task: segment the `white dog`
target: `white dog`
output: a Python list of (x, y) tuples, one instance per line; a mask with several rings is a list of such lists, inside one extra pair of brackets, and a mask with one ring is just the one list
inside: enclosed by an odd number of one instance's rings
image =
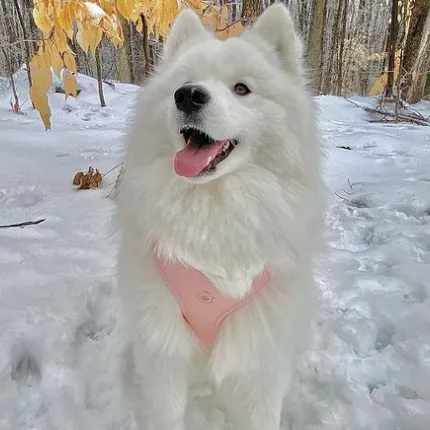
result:
[(183, 430), (188, 389), (196, 381), (208, 381), (225, 404), (225, 409), (240, 430), (279, 430), (283, 401), (289, 387), (298, 351), (306, 345), (316, 301), (311, 263), (320, 235), (322, 215), (322, 181), (320, 173), (320, 151), (311, 99), (306, 91), (300, 45), (288, 9), (277, 3), (266, 10), (251, 29), (241, 37), (221, 41), (204, 29), (197, 15), (190, 10), (183, 11), (174, 23), (159, 70), (142, 91), (130, 136), (119, 200), (119, 213), (122, 238), (119, 269), (119, 281), (128, 338), (127, 372), (124, 382), (138, 430)]

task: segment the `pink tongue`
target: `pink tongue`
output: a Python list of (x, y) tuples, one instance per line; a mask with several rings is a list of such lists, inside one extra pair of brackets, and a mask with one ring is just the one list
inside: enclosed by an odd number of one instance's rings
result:
[(226, 140), (220, 141), (216, 141), (209, 145), (199, 146), (190, 139), (184, 148), (176, 153), (174, 164), (175, 171), (179, 176), (188, 177), (188, 178), (196, 176), (204, 170), (207, 166), (215, 157), (227, 141)]

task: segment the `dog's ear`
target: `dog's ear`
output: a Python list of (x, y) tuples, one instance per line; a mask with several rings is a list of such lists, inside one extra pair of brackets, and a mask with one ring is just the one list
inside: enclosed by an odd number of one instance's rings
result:
[(169, 60), (175, 57), (195, 40), (202, 40), (210, 38), (210, 34), (204, 27), (200, 20), (199, 16), (191, 9), (187, 8), (180, 13), (174, 22), (164, 50), (164, 60)]
[(282, 3), (277, 3), (268, 7), (258, 19), (252, 28), (251, 32), (270, 44), (274, 49), (282, 62), (286, 70), (299, 76), (302, 70), (301, 63), (303, 52), (303, 47), (301, 39), (295, 30), (293, 21), (288, 9)]

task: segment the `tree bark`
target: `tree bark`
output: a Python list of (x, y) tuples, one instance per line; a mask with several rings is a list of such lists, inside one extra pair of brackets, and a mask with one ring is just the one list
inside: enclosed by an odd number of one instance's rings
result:
[[(18, 0), (14, 0), (14, 4), (18, 17), (24, 39), (24, 45), (26, 60), (27, 73), (29, 86), (30, 89), (32, 85), (32, 81), (30, 68), (31, 52), (29, 44), (31, 43), (29, 34), (25, 25), (23, 17), (20, 6), (18, 2)], [(33, 107), (34, 109), (34, 104)]]
[(8, 77), (11, 85), (12, 93), (14, 98), (14, 102), (12, 106), (11, 106), (14, 113), (18, 113), (20, 112), (20, 108), (19, 99), (15, 83), (12, 65), (9, 57), (8, 54), (4, 48), (2, 48), (1, 51), (5, 59), (5, 62), (8, 73)]
[(37, 50), (37, 41), (40, 37), (40, 31), (36, 25), (35, 21), (33, 16), (34, 4), (33, 0), (21, 0), (25, 11), (24, 15), (29, 25), (30, 38), (32, 41), (30, 45), (33, 55)]
[(244, 27), (250, 25), (262, 13), (263, 7), (262, 0), (242, 0), (241, 22)]
[(405, 46), (405, 51), (403, 65), (406, 71), (411, 73), (418, 53), (425, 25), (426, 19), (430, 9), (430, 2), (427, 0), (416, 0), (413, 7), (409, 31)]
[[(362, 32), (362, 43), (366, 48), (367, 52), (370, 52), (369, 40), (370, 20), (371, 15), (374, 2), (370, 0), (370, 2), (366, 2), (366, 0), (360, 0), (359, 7), (359, 21), (358, 25), (360, 29), (365, 28)], [(368, 86), (369, 78), (369, 71), (370, 67), (368, 62), (367, 67), (360, 69), (358, 76), (359, 94), (363, 96), (367, 95)]]
[(307, 41), (308, 31), (308, 1), (306, 0), (297, 0), (298, 11), (299, 19), (300, 31), (304, 40)]
[(101, 106), (102, 107), (106, 107), (106, 104), (103, 91), (103, 84), (102, 71), (101, 56), (100, 47), (101, 43), (96, 47), (95, 57), (97, 73), (98, 87), (99, 95)]
[(135, 81), (132, 69), (132, 50), (130, 38), (130, 26), (128, 21), (121, 17), (120, 22), (122, 26), (124, 37), (124, 42), (122, 46), (116, 50), (116, 56), (118, 75), (120, 82), (131, 83), (135, 83)]
[(317, 94), (320, 92), (322, 83), (323, 51), (324, 34), (326, 10), (327, 4), (326, 0), (313, 0), (312, 15), (308, 40), (307, 55), (307, 60), (309, 68), (310, 68), (312, 77), (311, 84), (313, 91)]
[(342, 19), (342, 30), (339, 36), (340, 42), (338, 52), (338, 58), (337, 63), (338, 67), (337, 76), (337, 82), (336, 95), (342, 95), (343, 80), (344, 66), (343, 62), (344, 58), (344, 49), (346, 36), (347, 14), (348, 4), (348, 0), (343, 0)]
[(391, 19), (389, 35), (387, 46), (388, 65), (387, 80), (387, 85), (385, 95), (388, 97), (392, 97), (393, 95), (396, 60), (397, 42), (399, 30), (398, 14), (399, 12), (398, 4), (398, 0), (393, 0), (391, 12)]
[[(14, 101), (12, 105), (12, 110), (16, 113), (20, 112), (20, 108), (19, 99), (15, 83), (14, 74), (15, 71), (11, 56), (5, 47), (0, 49), (4, 57), (8, 76), (12, 90)], [(8, 9), (5, 0), (0, 0), (0, 6), (5, 18), (6, 30), (6, 40), (12, 47), (12, 43), (16, 41), (17, 37), (15, 32), (12, 26), (12, 22), (10, 14), (10, 9)]]
[[(403, 86), (402, 98), (408, 101), (412, 99), (416, 99), (419, 94), (424, 91), (425, 85), (422, 78), (419, 86), (418, 84), (421, 74), (427, 72), (422, 68), (426, 62), (428, 40), (430, 28), (430, 22), (427, 21), (430, 19), (430, 2), (427, 0), (416, 0), (412, 12), (410, 27), (408, 36), (406, 41), (403, 62), (403, 67), (407, 74), (407, 78)], [(417, 89), (420, 87), (421, 91)]]
[(149, 77), (152, 71), (152, 67), (151, 58), (149, 47), (149, 33), (148, 28), (147, 21), (144, 15), (145, 14), (141, 14), (142, 26), (143, 44), (142, 42), (143, 48), (144, 58), (145, 62), (144, 71), (145, 78)]
[(135, 84), (140, 84), (145, 78), (144, 56), (143, 43), (143, 39), (142, 34), (137, 31), (136, 26), (133, 22), (130, 22), (130, 33), (131, 49), (132, 71), (133, 79)]
[(423, 79), (425, 79), (424, 92), (424, 98), (427, 98), (425, 99), (430, 100), (430, 74), (428, 71)]
[(334, 65), (334, 59), (337, 53), (339, 34), (340, 19), (341, 15), (343, 0), (338, 0), (337, 7), (336, 15), (335, 16), (335, 20), (332, 31), (332, 41), (329, 58), (329, 62), (325, 81), (323, 85), (323, 94), (327, 94), (331, 93), (332, 89), (332, 81)]

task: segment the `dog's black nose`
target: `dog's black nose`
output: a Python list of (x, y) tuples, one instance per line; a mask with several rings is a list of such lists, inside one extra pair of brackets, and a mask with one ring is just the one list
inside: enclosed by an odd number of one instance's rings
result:
[(174, 93), (174, 97), (177, 108), (181, 111), (187, 114), (191, 114), (198, 111), (205, 105), (209, 102), (210, 96), (207, 90), (203, 87), (198, 85), (193, 85), (189, 84), (181, 87)]

